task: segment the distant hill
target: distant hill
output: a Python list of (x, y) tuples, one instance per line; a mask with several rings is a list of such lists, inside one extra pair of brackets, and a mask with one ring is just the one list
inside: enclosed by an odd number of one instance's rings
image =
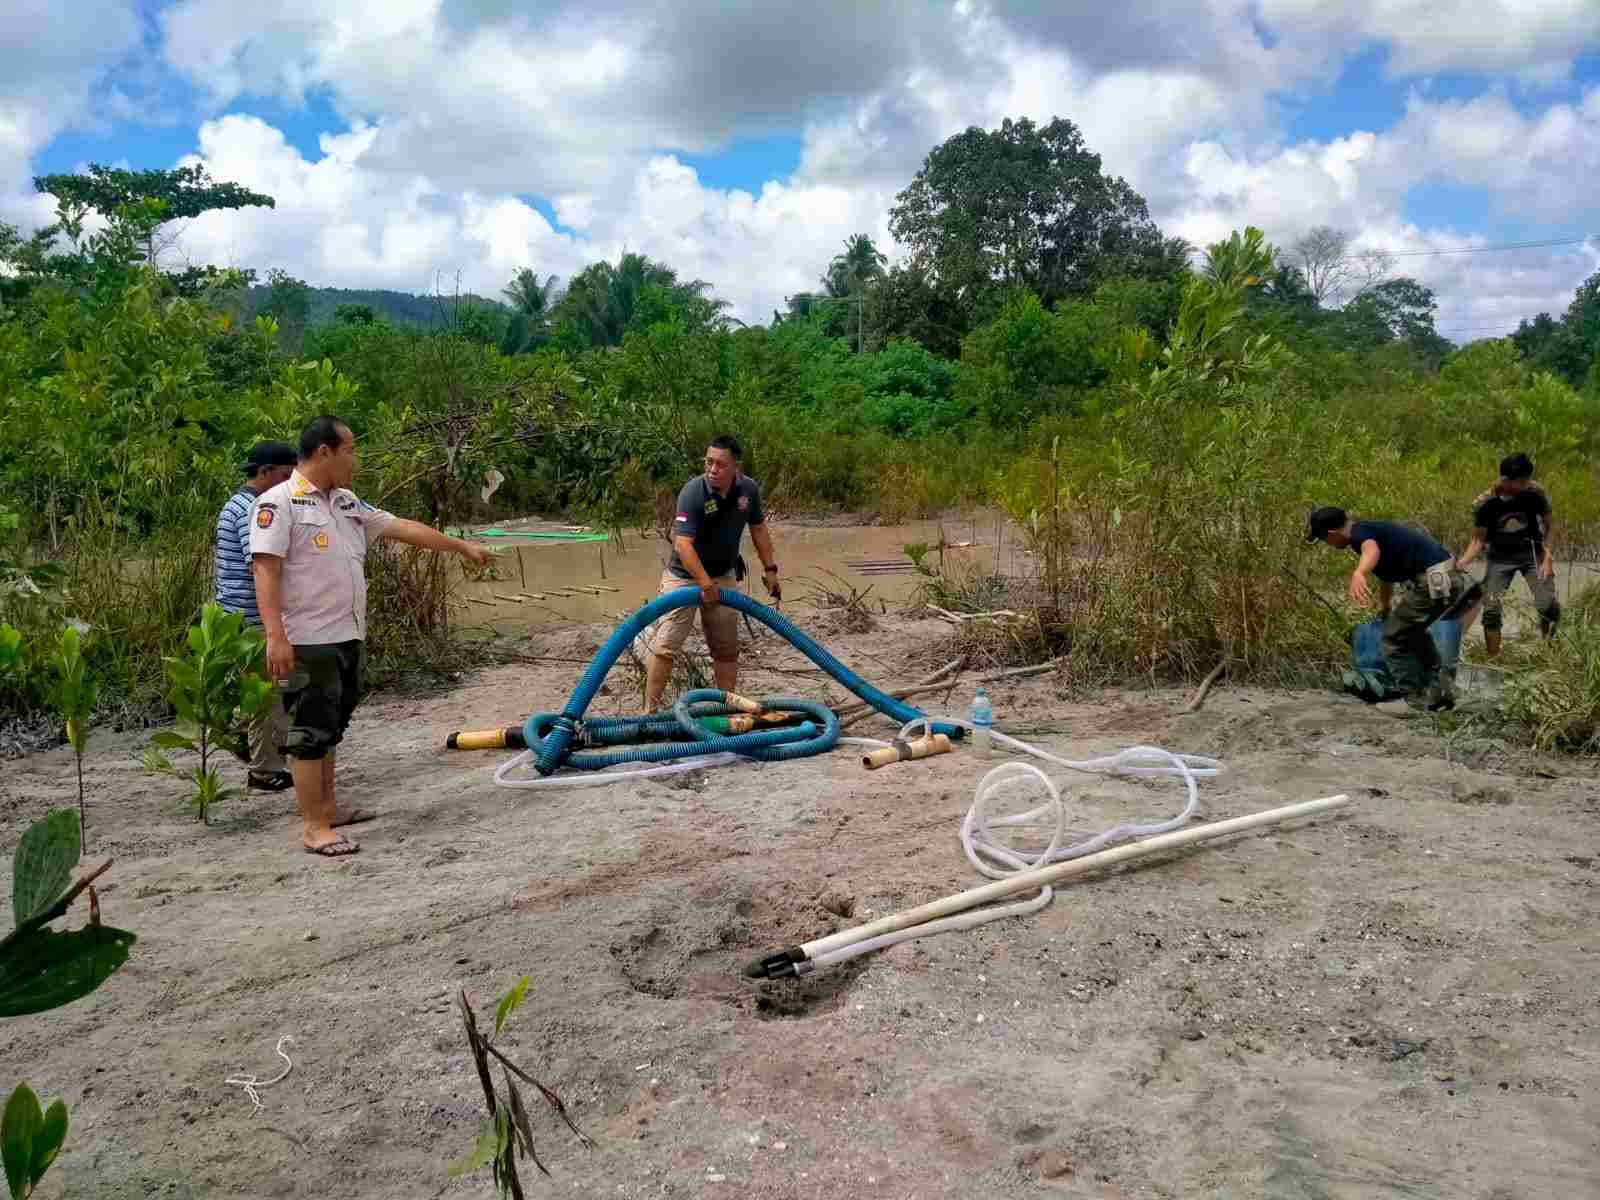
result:
[[(421, 296), (403, 292), (377, 289), (313, 288), (310, 292), (309, 325), (319, 325), (332, 321), (338, 309), (345, 305), (367, 305), (381, 318), (396, 325), (436, 327), (448, 324), (457, 305), (477, 304), (510, 312), (509, 308), (499, 301), (471, 294)], [(249, 289), (249, 309), (252, 314), (267, 303), (271, 289), (265, 286), (254, 286)]]

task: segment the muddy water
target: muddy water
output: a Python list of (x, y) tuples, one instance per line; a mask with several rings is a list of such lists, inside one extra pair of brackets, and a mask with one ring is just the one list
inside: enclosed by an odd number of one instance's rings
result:
[[(560, 542), (515, 538), (484, 539), (497, 554), (494, 579), (458, 584), (456, 618), (462, 625), (488, 627), (504, 633), (557, 629), (625, 617), (653, 597), (669, 552), (664, 539), (629, 532), (618, 542)], [(991, 512), (888, 526), (788, 524), (775, 519), (770, 523), (784, 582), (785, 606), (804, 605), (821, 590), (842, 594), (850, 588), (865, 594), (871, 605), (903, 603), (915, 594), (920, 578), (912, 571), (903, 547), (915, 543), (936, 544), (941, 534), (956, 547), (945, 550), (945, 568), (956, 573), (972, 568), (1023, 576), (1032, 569), (1013, 525), (1002, 526)], [(1600, 583), (1600, 564), (1557, 562), (1556, 583), (1565, 606), (1587, 587)], [(1515, 583), (1506, 612), (1507, 634), (1517, 637), (1536, 623), (1524, 582)], [(747, 537), (743, 549), (746, 561), (757, 569), (741, 586), (750, 596), (767, 601), (759, 579), (759, 559)], [(496, 528), (559, 532), (573, 528), (532, 519), (499, 524)], [(896, 562), (903, 570), (889, 574), (859, 564)], [(1338, 603), (1343, 592), (1328, 597)]]
[[(458, 622), (513, 633), (617, 619), (653, 598), (669, 552), (666, 541), (630, 532), (617, 542), (559, 542), (507, 538), (484, 541), (498, 552), (494, 580), (464, 582), (458, 589)], [(908, 543), (937, 544), (942, 523), (933, 520), (889, 526), (787, 525), (774, 519), (770, 524), (783, 580), (785, 608), (804, 603), (819, 590), (866, 593), (868, 604), (904, 602), (914, 594), (919, 580), (903, 550)], [(949, 542), (971, 544), (946, 551), (946, 566), (981, 562), (993, 570), (998, 527), (992, 517), (944, 519), (943, 532)], [(747, 539), (742, 553), (754, 570), (741, 586), (749, 595), (766, 602), (759, 576), (759, 558)], [(1020, 553), (1009, 530), (1001, 539), (1002, 570), (1021, 568)], [(894, 560), (905, 570), (898, 573), (879, 573), (857, 564)], [(527, 522), (497, 527), (557, 530), (561, 527)]]

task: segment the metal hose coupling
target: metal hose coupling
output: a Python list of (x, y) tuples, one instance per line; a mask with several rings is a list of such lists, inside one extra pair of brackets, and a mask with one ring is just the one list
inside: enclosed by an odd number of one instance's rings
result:
[(798, 947), (790, 947), (748, 965), (743, 973), (750, 979), (772, 979), (796, 977), (810, 972), (814, 968), (804, 951)]

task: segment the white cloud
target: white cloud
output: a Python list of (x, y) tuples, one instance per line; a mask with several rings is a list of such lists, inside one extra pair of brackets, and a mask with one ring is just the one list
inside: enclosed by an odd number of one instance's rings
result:
[(442, 192), (420, 173), (402, 178), (366, 169), (361, 162), (380, 132), (376, 127), (362, 126), (342, 135), (323, 135), (320, 158), (308, 161), (277, 129), (252, 116), (232, 115), (205, 123), (200, 130), (201, 160), (215, 178), (231, 180), (274, 196), (277, 208), (208, 213), (185, 225), (180, 250), (196, 261), (283, 268), (318, 283), (376, 286), (414, 291), (453, 290), (456, 271), (461, 273), (463, 289), (496, 292), (519, 267), (530, 264), (567, 274), (582, 260), (571, 238), (554, 230), (540, 213), (513, 198)]
[(1411, 76), (1443, 71), (1515, 72), (1532, 81), (1550, 83), (1568, 76), (1578, 55), (1600, 47), (1600, 7), (1591, 0), (1345, 0), (1340, 4), (1321, 0), (1259, 0), (1262, 19), (1289, 41), (1307, 44), (1318, 41), (1344, 49), (1368, 42), (1384, 42), (1390, 46), (1389, 70), (1396, 75)]
[(386, 287), (414, 291), (455, 288), (494, 296), (523, 266), (567, 277), (590, 262), (636, 250), (673, 266), (684, 279), (706, 278), (743, 319), (766, 319), (789, 293), (814, 289), (821, 269), (851, 232), (870, 231), (886, 242), (886, 196), (832, 186), (768, 183), (759, 194), (705, 188), (692, 170), (670, 155), (649, 159), (625, 189), (602, 198), (564, 199), (556, 207), (563, 220), (576, 220), (581, 207), (585, 237), (555, 230), (538, 210), (510, 195), (444, 192), (419, 173), (402, 179), (365, 166), (365, 154), (382, 132), (372, 126), (321, 139), (321, 157), (309, 161), (275, 128), (253, 116), (231, 115), (201, 126), (201, 160), (216, 178), (230, 179), (275, 197), (277, 208), (210, 213), (185, 225), (179, 251), (198, 261), (281, 268), (318, 283)]
[[(184, 243), (194, 259), (283, 267), (317, 282), (429, 288), (438, 280), (493, 294), (521, 266), (564, 275), (625, 248), (643, 251), (713, 285), (745, 319), (764, 319), (784, 296), (809, 287), (849, 233), (872, 232), (888, 250), (887, 208), (935, 144), (971, 124), (993, 128), (1003, 116), (1072, 117), (1109, 172), (1129, 178), (1167, 230), (1208, 242), (1249, 221), (1284, 243), (1315, 223), (1354, 230), (1365, 244), (1460, 244), (1460, 235), (1406, 224), (1406, 191), (1428, 181), (1485, 189), (1500, 213), (1529, 221), (1600, 216), (1589, 183), (1600, 164), (1600, 93), (1527, 112), (1532, 92), (1495, 90), (1468, 102), (1430, 100), (1426, 74), (1445, 70), (1514, 73), (1519, 81), (1559, 80), (1580, 51), (1600, 46), (1600, 1), (1568, 0), (1127, 0), (1107, 6), (1044, 0), (820, 0), (804, 8), (712, 0), (556, 0), (539, 6), (505, 0), (285, 0), (245, 7), (232, 0), (179, 0), (158, 14), (161, 62), (208, 97), (215, 117), (199, 128), (200, 155), (216, 174), (274, 194), (278, 210), (212, 214), (189, 226)], [(161, 81), (127, 74), (125, 56), (141, 42), (135, 0), (91, 0), (63, 9), (35, 0), (14, 0), (0, 27), (0, 216), (17, 211), (32, 155), (55, 134), (91, 113), (132, 113)], [(1349, 55), (1378, 42), (1389, 47), (1389, 71), (1419, 80), (1399, 123), (1322, 142), (1283, 144), (1285, 108), (1333, 88)], [(794, 131), (802, 138), (798, 170), (750, 192), (707, 188), (681, 157), (715, 152), (737, 137)], [(263, 120), (226, 110), (262, 96), (295, 105), (316, 94), (346, 121), (308, 158)], [(1505, 306), (1548, 291), (1545, 276), (1425, 259), (1417, 272), (1452, 288), (1501, 288)], [(107, 66), (122, 60), (131, 90), (105, 89)], [(561, 231), (518, 195), (549, 197)], [(1552, 280), (1582, 266), (1548, 256)], [(43, 220), (48, 203), (33, 199), (27, 212)]]
[(33, 193), (31, 158), (62, 130), (89, 117), (90, 92), (106, 71), (140, 44), (140, 28), (134, 0), (92, 0), (64, 5), (45, 0), (8, 0), (0, 22), (0, 218), (32, 224), (48, 220), (54, 203)]

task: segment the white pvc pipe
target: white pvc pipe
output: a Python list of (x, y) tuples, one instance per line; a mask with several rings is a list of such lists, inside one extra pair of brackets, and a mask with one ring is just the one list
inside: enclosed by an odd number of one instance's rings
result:
[(799, 947), (816, 966), (842, 960), (847, 956), (834, 953), (870, 941), (873, 949), (890, 943), (882, 936), (906, 930), (912, 938), (941, 929), (922, 928), (925, 924), (1021, 891), (1050, 887), (1062, 880), (1160, 852), (1342, 807), (1349, 802), (1348, 794), (1294, 804), (1153, 837), (1064, 862), (1024, 872), (804, 944)]

